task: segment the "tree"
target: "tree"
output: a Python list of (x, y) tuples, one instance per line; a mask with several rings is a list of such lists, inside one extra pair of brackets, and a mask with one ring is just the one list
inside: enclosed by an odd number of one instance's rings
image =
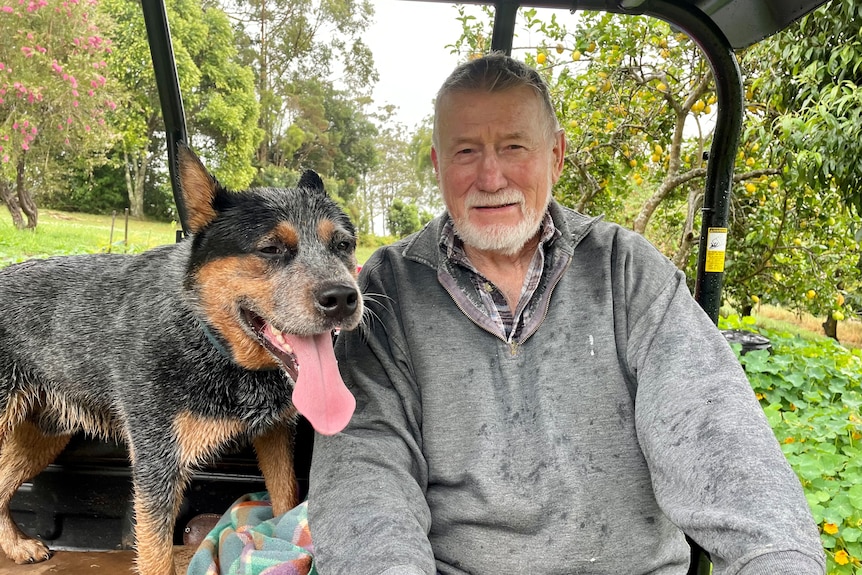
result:
[(737, 189), (734, 200), (737, 233), (745, 239), (745, 246), (728, 265), (729, 277), (736, 279), (730, 290), (739, 301), (757, 300), (809, 312), (824, 317), (824, 333), (837, 339), (837, 323), (862, 307), (857, 294), (862, 283), (862, 261), (859, 254), (860, 228), (860, 176), (862, 92), (856, 87), (862, 79), (862, 44), (858, 35), (858, 18), (862, 9), (856, 2), (833, 1), (784, 31), (749, 49), (740, 59), (746, 79), (746, 114), (745, 143), (741, 152), (747, 164), (782, 166), (779, 176)]
[[(436, 195), (429, 194), (428, 187), (430, 169), (430, 131), (422, 128), (411, 137), (404, 125), (394, 119), (394, 106), (384, 106), (378, 113), (376, 118), (380, 128), (376, 143), (378, 163), (361, 189), (362, 203), (365, 213), (363, 220), (372, 226), (368, 231), (373, 231), (373, 222), (379, 218), (384, 218), (390, 233), (398, 234), (389, 224), (389, 215), (396, 200), (414, 207), (418, 218), (420, 208), (433, 209), (439, 205), (439, 200)], [(433, 197), (435, 203), (429, 205), (426, 200)], [(427, 137), (427, 148), (422, 142)]]
[(420, 228), (420, 223), (419, 210), (414, 204), (406, 203), (401, 198), (397, 198), (392, 201), (387, 214), (387, 225), (391, 233), (397, 237), (402, 238), (416, 231)]
[(750, 91), (777, 113), (779, 120), (770, 135), (780, 137), (794, 157), (795, 167), (802, 181), (816, 190), (837, 189), (849, 205), (855, 206), (858, 215), (862, 213), (862, 137), (862, 32), (858, 26), (862, 15), (862, 4), (854, 0), (833, 0), (784, 31), (751, 50), (747, 61), (762, 75), (750, 84)]
[(302, 97), (302, 89), (312, 79), (320, 83), (329, 83), (331, 74), (337, 68), (341, 73), (345, 88), (358, 96), (366, 95), (377, 77), (371, 52), (360, 39), (373, 17), (373, 8), (369, 0), (335, 0), (324, 2), (309, 0), (223, 0), (224, 7), (235, 19), (237, 31), (243, 36), (243, 57), (246, 64), (254, 70), (257, 91), (261, 104), (260, 127), (264, 134), (257, 152), (257, 163), (262, 169), (271, 163), (280, 166), (284, 148), (291, 148), (299, 135), (293, 127), (298, 114), (297, 99)]
[[(189, 0), (168, 0), (166, 4), (180, 86), (187, 118), (187, 128), (191, 142), (220, 181), (230, 188), (244, 188), (250, 183), (256, 173), (250, 161), (262, 135), (257, 126), (259, 110), (255, 95), (252, 73), (239, 62), (234, 36), (226, 15), (218, 7)], [(141, 8), (137, 2), (126, 0), (104, 0), (104, 8), (115, 20), (125, 24), (112, 29), (113, 41), (124, 48), (115, 52), (109, 60), (110, 69), (128, 92), (129, 100), (118, 115), (118, 126), (123, 135), (120, 152), (122, 156), (132, 214), (140, 217), (144, 212), (144, 184), (156, 154), (159, 134), (163, 133), (163, 123)]]
[(72, 154), (85, 157), (111, 143), (113, 133), (106, 119), (116, 105), (114, 92), (106, 75), (106, 59), (111, 52), (111, 43), (102, 34), (109, 24), (98, 11), (96, 1), (62, 2), (55, 0), (34, 0), (27, 2), (16, 2), (0, 7), (0, 35), (4, 39), (0, 47), (0, 197), (10, 211), (16, 228), (35, 228), (38, 223), (38, 209), (29, 188), (34, 179), (50, 180), (55, 157)]

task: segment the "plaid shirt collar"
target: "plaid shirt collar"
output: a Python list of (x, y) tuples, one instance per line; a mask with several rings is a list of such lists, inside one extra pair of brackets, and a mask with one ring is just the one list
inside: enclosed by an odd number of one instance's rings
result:
[[(545, 251), (561, 234), (554, 224), (549, 212), (546, 212), (540, 227), (540, 241), (537, 249), (532, 258), (516, 308), (512, 310), (501, 292), (489, 281), (481, 275), (470, 260), (465, 250), (463, 240), (456, 234), (452, 217), (448, 216), (441, 233), (440, 245), (447, 258), (452, 262), (468, 270), (475, 292), (483, 303), (487, 316), (502, 334), (509, 340), (517, 338), (523, 325), (527, 322), (528, 305), (540, 282), (544, 269)], [(469, 298), (464, 293), (453, 296), (465, 300), (458, 303), (467, 305)]]

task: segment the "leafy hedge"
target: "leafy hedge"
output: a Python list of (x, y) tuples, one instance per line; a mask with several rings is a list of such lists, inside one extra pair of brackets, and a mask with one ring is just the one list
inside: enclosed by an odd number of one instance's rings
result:
[(830, 338), (812, 340), (755, 327), (753, 318), (732, 316), (720, 320), (720, 328), (747, 329), (768, 337), (773, 349), (750, 351), (742, 355), (739, 344), (734, 347), (789, 462), (801, 481), (815, 520), (819, 526), (828, 562), (829, 575), (852, 575), (862, 573), (862, 442), (862, 350), (845, 348)]

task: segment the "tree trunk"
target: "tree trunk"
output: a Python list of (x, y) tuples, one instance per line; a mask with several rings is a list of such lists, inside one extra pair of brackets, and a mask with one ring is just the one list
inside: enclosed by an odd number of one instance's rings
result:
[(837, 335), (837, 326), (838, 322), (830, 315), (826, 316), (826, 321), (822, 323), (825, 335), (832, 338), (836, 341), (839, 341)]
[(27, 189), (24, 176), (25, 170), (25, 155), (21, 154), (16, 169), (16, 189), (19, 206), (27, 216), (27, 223), (26, 227), (29, 229), (36, 229), (38, 222), (38, 209), (31, 195)]
[(12, 185), (8, 182), (4, 181), (0, 181), (0, 200), (6, 204), (12, 218), (13, 224), (17, 229), (21, 230), (25, 228), (25, 226), (22, 212), (17, 198), (13, 191)]
[(688, 198), (688, 207), (686, 219), (678, 248), (672, 259), (677, 268), (681, 269), (685, 269), (688, 258), (694, 245), (699, 242), (700, 234), (696, 234), (694, 230), (695, 219), (697, 214), (702, 207), (704, 197), (702, 191), (694, 188), (689, 191)]
[(149, 163), (151, 156), (149, 150), (145, 149), (135, 155), (131, 155), (125, 150), (123, 151), (125, 168), (125, 177), (130, 210), (130, 216), (142, 218), (144, 215), (144, 184)]

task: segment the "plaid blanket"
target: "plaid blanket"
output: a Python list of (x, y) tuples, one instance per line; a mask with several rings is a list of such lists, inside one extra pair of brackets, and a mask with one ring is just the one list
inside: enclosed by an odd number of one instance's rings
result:
[(267, 491), (244, 495), (231, 506), (201, 544), (190, 562), (187, 575), (317, 575), (312, 555), (313, 547), (308, 526), (306, 501), (279, 517), (273, 517), (271, 505)]

